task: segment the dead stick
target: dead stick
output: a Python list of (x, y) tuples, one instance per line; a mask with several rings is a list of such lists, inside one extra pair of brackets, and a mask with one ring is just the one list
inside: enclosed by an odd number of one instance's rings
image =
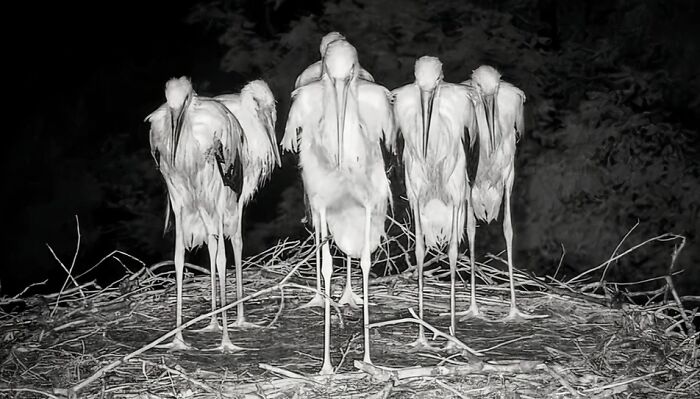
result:
[(607, 390), (621, 386), (627, 385), (630, 383), (649, 378), (650, 377), (668, 373), (667, 369), (637, 377), (624, 380), (609, 384), (598, 387), (595, 387), (584, 390), (583, 392), (589, 393)]
[(407, 309), (414, 318), (406, 318), (394, 320), (390, 320), (369, 324), (368, 328), (376, 328), (384, 326), (405, 323), (414, 323), (423, 325), (426, 328), (433, 332), (434, 336), (440, 336), (458, 345), (459, 347), (476, 356), (483, 356), (483, 354), (471, 348), (455, 337), (441, 331), (418, 317), (412, 307)]
[(566, 283), (571, 284), (579, 280), (583, 277), (604, 267), (610, 262), (614, 261), (623, 257), (630, 253), (635, 251), (641, 247), (655, 241), (669, 241), (673, 240), (684, 237), (679, 235), (669, 233), (665, 233), (651, 238), (644, 241), (634, 246), (612, 258), (606, 261), (595, 267), (583, 272), (570, 280)]
[(539, 361), (522, 360), (506, 364), (499, 364), (484, 362), (477, 362), (464, 365), (457, 365), (426, 367), (414, 367), (391, 370), (384, 369), (355, 359), (354, 364), (356, 368), (369, 374), (383, 381), (391, 379), (400, 380), (409, 378), (443, 376), (463, 376), (473, 374), (507, 374), (530, 373), (542, 367), (543, 363)]
[(144, 359), (140, 359), (143, 364), (147, 364), (154, 367), (160, 368), (166, 371), (177, 375), (181, 377), (191, 383), (202, 388), (208, 392), (217, 392), (214, 388), (205, 383), (194, 378), (189, 376), (185, 373), (176, 369), (174, 369), (164, 364), (161, 364), (150, 361)]
[(563, 375), (562, 375), (556, 370), (552, 367), (548, 367), (545, 363), (543, 366), (544, 370), (548, 372), (551, 376), (559, 381), (561, 385), (565, 387), (574, 397), (581, 397), (581, 394), (573, 388)]
[(292, 379), (296, 379), (316, 385), (322, 385), (321, 383), (312, 379), (306, 377), (300, 374), (284, 369), (263, 363), (259, 363), (258, 366), (260, 368), (283, 376)]
[(604, 287), (604, 282), (608, 271), (613, 259), (626, 239), (628, 238), (635, 228), (639, 226), (639, 221), (638, 219), (634, 226), (629, 230), (618, 244), (612, 253), (603, 270), (599, 283)]

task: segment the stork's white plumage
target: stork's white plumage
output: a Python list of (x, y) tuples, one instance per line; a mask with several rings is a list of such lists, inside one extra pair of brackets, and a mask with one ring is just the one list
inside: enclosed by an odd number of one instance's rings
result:
[[(226, 265), (224, 236), (234, 234), (233, 228), (238, 222), (229, 218), (238, 216), (237, 194), (242, 180), (240, 154), (243, 132), (235, 116), (216, 100), (196, 95), (188, 78), (184, 77), (167, 81), (165, 91), (167, 102), (145, 118), (151, 123), (150, 140), (152, 154), (167, 185), (170, 205), (174, 214), (175, 228), (175, 262), (177, 289), (177, 327), (182, 325), (182, 285), (185, 250), (207, 243), (212, 271), (211, 278), (215, 279), (218, 271), (221, 302), (225, 306), (225, 269)], [(229, 340), (225, 311), (222, 315), (223, 327), (221, 346), (217, 347), (223, 351), (232, 351), (240, 349)], [(179, 330), (171, 344), (166, 346), (172, 349), (189, 349)], [(215, 306), (216, 300), (211, 298)]]
[(502, 80), (499, 72), (491, 66), (483, 65), (473, 71), (471, 79), (462, 83), (477, 93), (481, 100), (480, 117), (484, 118), (479, 126), (487, 126), (479, 130), (479, 160), (471, 190), (471, 194), (467, 212), (467, 230), (471, 251), (471, 297), (469, 310), (465, 313), (469, 316), (480, 316), (475, 294), (475, 267), (474, 244), (476, 225), (475, 218), (489, 223), (498, 218), (499, 210), (504, 199), (503, 231), (506, 243), (510, 283), (511, 305), (509, 314), (504, 320), (527, 319), (545, 317), (540, 315), (530, 315), (522, 312), (516, 307), (513, 274), (512, 247), (513, 232), (511, 218), (511, 206), (510, 201), (514, 178), (514, 162), (517, 140), (524, 130), (523, 109), (526, 96), (522, 91), (513, 85)]
[[(451, 323), (452, 333), (456, 332), (455, 313), (455, 276), (458, 245), (463, 236), (464, 222), (464, 207), (467, 197), (467, 150), (476, 137), (473, 100), (466, 88), (461, 85), (443, 82), (442, 63), (435, 57), (423, 56), (415, 62), (415, 82), (394, 90), (395, 101), (394, 108), (397, 122), (405, 144), (403, 154), (407, 194), (414, 216), (417, 268), (419, 279), (419, 317), (423, 319), (423, 266), (426, 244), (428, 248), (447, 243), (451, 278)], [(420, 324), (418, 340), (413, 344), (418, 347), (430, 347), (424, 335), (424, 328)]]
[[(322, 59), (307, 67), (297, 78), (295, 84), (295, 89), (313, 82), (320, 80), (323, 74), (323, 58), (329, 45), (336, 41), (347, 41), (345, 37), (338, 32), (330, 32), (321, 39), (320, 47), (320, 51)], [(317, 249), (316, 256), (316, 276), (317, 294), (306, 304), (301, 307), (324, 307), (324, 298), (317, 292), (321, 292), (321, 265), (319, 239), (320, 230), (315, 228), (315, 241)], [(340, 305), (348, 304), (355, 309), (357, 305), (362, 304), (362, 299), (353, 292), (351, 281), (351, 258), (348, 257), (346, 263), (346, 283), (345, 288), (339, 302)], [(373, 76), (358, 64), (358, 77), (369, 82), (374, 82)], [(290, 147), (292, 135), (285, 135), (282, 142), (283, 146)], [(312, 224), (314, 223), (314, 216), (312, 211), (310, 217)], [(296, 132), (294, 138), (297, 139)]]
[[(224, 222), (228, 231), (235, 232), (229, 236), (233, 248), (236, 273), (236, 282), (237, 298), (241, 299), (243, 295), (242, 280), (242, 234), (241, 222), (243, 209), (257, 191), (270, 176), (275, 166), (281, 166), (281, 162), (275, 134), (276, 112), (275, 99), (268, 85), (263, 80), (255, 80), (245, 85), (240, 94), (228, 94), (214, 97), (220, 102), (235, 116), (245, 134), (245, 140), (242, 145), (240, 161), (242, 165), (242, 184), (237, 199), (232, 191), (230, 201), (237, 201), (238, 206), (230, 209), (225, 215)], [(234, 326), (239, 327), (254, 326), (246, 322), (243, 303), (239, 303), (237, 309), (237, 316)], [(213, 317), (210, 325), (213, 329), (217, 328), (216, 319)], [(211, 307), (216, 307), (213, 301)]]
[(384, 136), (385, 144), (392, 149), (394, 136), (394, 122), (389, 91), (381, 86), (358, 78), (359, 67), (355, 48), (344, 40), (337, 40), (329, 44), (323, 60), (324, 71), (321, 79), (299, 88), (292, 93), (293, 100), (285, 131), (287, 140), (283, 140), (283, 148), (300, 152), (300, 162), (305, 191), (313, 214), (314, 230), (319, 230), (322, 243), (322, 273), (325, 283), (325, 324), (324, 359), (321, 374), (333, 373), (330, 357), (330, 287), (333, 264), (326, 236), (330, 232), (337, 245), (347, 256), (359, 257), (363, 274), (364, 360), (371, 363), (369, 336), (368, 285), (371, 252), (377, 248), (383, 235), (387, 207), (391, 197), (389, 181), (385, 173), (380, 141)]

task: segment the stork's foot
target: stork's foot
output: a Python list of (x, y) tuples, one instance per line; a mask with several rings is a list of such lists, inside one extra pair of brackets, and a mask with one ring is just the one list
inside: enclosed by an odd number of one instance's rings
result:
[(537, 319), (546, 318), (550, 316), (546, 315), (539, 315), (526, 313), (521, 311), (515, 306), (511, 306), (509, 314), (505, 317), (496, 321), (501, 322), (516, 322)]
[(311, 300), (307, 303), (296, 308), (296, 310), (304, 309), (314, 307), (319, 307), (323, 308), (325, 305), (324, 297), (319, 293), (317, 292)]
[(255, 350), (250, 348), (244, 348), (236, 345), (232, 343), (229, 337), (226, 334), (222, 339), (221, 344), (215, 348), (203, 350), (208, 352), (215, 351), (223, 353), (234, 353), (242, 351), (251, 350)]
[(361, 297), (353, 292), (351, 286), (346, 285), (343, 293), (338, 303), (341, 306), (346, 304), (353, 308), (357, 309), (358, 307), (364, 303)]
[(434, 352), (440, 351), (440, 348), (434, 346), (429, 343), (425, 336), (421, 336), (409, 344), (410, 350), (412, 352), (423, 352), (427, 351)]
[(245, 318), (240, 318), (242, 319), (238, 319), (233, 323), (229, 324), (229, 327), (233, 328), (244, 329), (257, 329), (264, 328), (264, 326), (250, 322), (246, 321)]
[(320, 371), (319, 370), (319, 375), (330, 375), (334, 374), (334, 371), (330, 361), (324, 361), (323, 365)]
[(470, 319), (478, 319), (487, 320), (480, 310), (476, 303), (472, 303), (470, 307), (466, 311), (456, 312), (454, 316), (460, 316), (459, 321), (462, 321)]
[(176, 335), (172, 342), (165, 344), (157, 345), (156, 348), (166, 349), (169, 351), (188, 351), (193, 349), (193, 347), (186, 343), (181, 335)]
[(217, 332), (221, 332), (222, 328), (218, 321), (216, 317), (212, 317), (209, 324), (207, 326), (200, 329), (191, 330), (191, 331), (200, 333)]

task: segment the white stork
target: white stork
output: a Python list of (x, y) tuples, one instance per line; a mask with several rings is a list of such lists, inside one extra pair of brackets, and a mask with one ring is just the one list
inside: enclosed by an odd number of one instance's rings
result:
[[(476, 138), (473, 100), (465, 86), (443, 82), (442, 64), (437, 57), (425, 56), (418, 59), (415, 64), (415, 82), (394, 90), (395, 101), (394, 110), (400, 131), (405, 143), (403, 154), (407, 195), (413, 212), (416, 244), (415, 250), (419, 285), (419, 317), (423, 319), (423, 267), (426, 244), (428, 248), (448, 244), (451, 281), (451, 333), (456, 333), (455, 310), (455, 277), (458, 246), (463, 237), (464, 221), (464, 208), (467, 197), (467, 151)], [(418, 338), (413, 345), (419, 348), (430, 348), (420, 324)]]
[(526, 98), (524, 93), (513, 85), (500, 79), (501, 75), (494, 67), (483, 65), (472, 72), (471, 80), (462, 83), (478, 94), (481, 100), (480, 116), (486, 118), (480, 125), (486, 125), (487, 129), (480, 129), (478, 143), (479, 148), (477, 169), (472, 183), (471, 194), (467, 212), (467, 232), (470, 245), (471, 266), (471, 296), (470, 307), (466, 317), (480, 316), (475, 293), (475, 265), (474, 244), (476, 225), (476, 218), (487, 223), (497, 219), (501, 205), (504, 198), (503, 231), (506, 243), (510, 285), (511, 303), (509, 315), (503, 321), (547, 317), (543, 315), (531, 315), (520, 311), (516, 305), (513, 275), (511, 206), (510, 201), (514, 178), (514, 160), (517, 140), (524, 130), (523, 108)]
[[(347, 41), (345, 37), (338, 32), (330, 32), (321, 39), (320, 47), (320, 51), (322, 59), (307, 67), (297, 78), (295, 82), (295, 89), (313, 82), (320, 80), (323, 74), (323, 57), (329, 44), (339, 40), (343, 41)], [(317, 249), (316, 256), (316, 284), (317, 292), (309, 302), (300, 308), (312, 307), (316, 306), (320, 307), (324, 307), (324, 299), (318, 292), (321, 292), (321, 260), (319, 242), (319, 236), (320, 230), (318, 226), (314, 225), (315, 236), (314, 236)], [(345, 289), (338, 303), (341, 305), (347, 304), (354, 308), (358, 305), (362, 304), (362, 299), (353, 292), (351, 282), (351, 258), (349, 255), (346, 260), (346, 269), (347, 273)], [(358, 64), (358, 78), (371, 82), (375, 82), (373, 76)], [(312, 226), (317, 218), (311, 211)], [(282, 142), (289, 141), (289, 136), (285, 136)]]
[(368, 282), (372, 253), (378, 246), (383, 235), (387, 206), (391, 198), (389, 181), (385, 173), (380, 143), (383, 135), (386, 147), (392, 148), (394, 137), (394, 123), (389, 91), (384, 87), (358, 78), (359, 66), (355, 48), (344, 40), (337, 40), (329, 44), (323, 60), (323, 74), (321, 79), (299, 88), (292, 93), (293, 100), (285, 130), (287, 140), (283, 140), (283, 149), (300, 151), (300, 162), (304, 186), (313, 215), (315, 229), (319, 229), (322, 246), (322, 273), (325, 284), (325, 308), (324, 359), (320, 374), (331, 374), (333, 370), (330, 359), (330, 287), (332, 271), (332, 259), (326, 237), (330, 231), (337, 246), (348, 256), (359, 257), (363, 275), (364, 355), (364, 361), (371, 362), (369, 335)]
[[(252, 198), (256, 192), (269, 178), (275, 166), (281, 166), (281, 162), (275, 134), (276, 113), (275, 100), (273, 95), (267, 84), (261, 80), (255, 80), (245, 85), (240, 94), (225, 94), (213, 98), (222, 103), (236, 118), (245, 134), (245, 140), (242, 144), (240, 161), (242, 165), (243, 180), (240, 189), (235, 192), (229, 192), (230, 196), (229, 201), (236, 201), (238, 206), (228, 208), (224, 217), (225, 231), (234, 233), (229, 236), (233, 248), (236, 273), (236, 290), (238, 299), (243, 298), (242, 275), (242, 233), (241, 224), (243, 208)], [(237, 317), (233, 327), (250, 327), (258, 325), (245, 322), (244, 303), (239, 303), (237, 307)], [(202, 330), (219, 330), (217, 318), (213, 315), (209, 326)], [(216, 309), (216, 301), (212, 298), (212, 310)], [(215, 290), (214, 283), (212, 279), (212, 296)]]
[[(237, 221), (225, 220), (228, 216), (238, 216), (238, 203), (230, 198), (236, 198), (242, 184), (241, 145), (244, 140), (243, 132), (235, 116), (218, 101), (196, 95), (188, 78), (170, 79), (166, 84), (165, 91), (167, 102), (145, 118), (151, 123), (150, 140), (152, 154), (167, 185), (169, 197), (169, 205), (173, 210), (175, 225), (175, 249), (174, 260), (176, 271), (177, 295), (177, 328), (182, 324), (182, 286), (185, 250), (207, 243), (211, 265), (211, 278), (215, 279), (215, 266), (219, 276), (220, 295), (222, 306), (226, 305), (225, 284), (225, 272), (226, 264), (224, 235), (233, 235)], [(218, 348), (223, 351), (234, 351), (240, 348), (232, 344), (228, 334), (226, 312), (222, 312), (223, 328), (221, 344)], [(179, 330), (171, 343), (165, 346), (175, 350), (189, 349)], [(168, 226), (169, 210), (165, 221)]]

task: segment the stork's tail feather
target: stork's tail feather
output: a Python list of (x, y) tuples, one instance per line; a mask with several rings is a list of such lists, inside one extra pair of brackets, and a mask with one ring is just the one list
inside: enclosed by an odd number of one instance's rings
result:
[[(364, 241), (365, 207), (359, 205), (355, 206), (344, 206), (328, 209), (327, 216), (327, 221), (330, 233), (333, 237), (334, 241), (343, 252), (352, 257), (357, 258), (361, 257)], [(386, 207), (383, 212), (373, 212), (370, 222), (370, 252), (373, 252), (379, 246), (381, 239), (384, 234), (384, 227)]]
[(485, 189), (475, 186), (472, 189), (472, 204), (476, 218), (487, 222), (487, 223), (497, 219), (499, 215), (503, 194), (503, 189), (498, 187), (492, 186)]
[[(434, 247), (439, 246), (448, 242), (451, 235), (453, 207), (444, 203), (438, 199), (433, 199), (421, 207), (421, 214), (422, 230), (425, 240), (426, 247)], [(458, 242), (461, 242), (464, 223), (464, 216), (460, 214), (460, 219), (458, 222)]]
[(171, 217), (170, 219), (171, 213), (171, 208), (170, 199), (166, 197), (165, 223), (164, 221), (163, 235), (164, 235), (170, 230), (171, 226)]

